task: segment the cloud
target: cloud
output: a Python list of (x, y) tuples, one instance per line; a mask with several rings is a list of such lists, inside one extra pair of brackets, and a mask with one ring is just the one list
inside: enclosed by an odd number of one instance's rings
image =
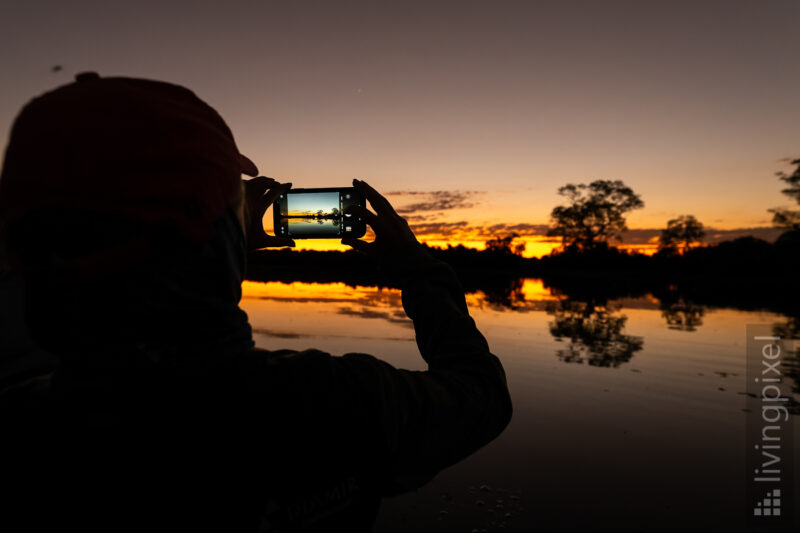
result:
[(431, 219), (436, 218), (432, 215), (405, 215), (403, 218), (410, 223), (413, 222), (420, 222), (428, 220), (433, 220)]
[(307, 333), (283, 332), (260, 328), (254, 328), (252, 333), (270, 337), (286, 339), (313, 338), (334, 338), (357, 339), (365, 339), (374, 340), (376, 339), (394, 341), (415, 341), (413, 336), (404, 337), (396, 336), (368, 336), (348, 334), (333, 334), (329, 333), (323, 334)]
[(719, 230), (712, 228), (706, 228), (706, 242), (718, 242), (747, 236), (751, 236), (763, 239), (770, 242), (774, 242), (786, 229), (777, 227), (752, 227), (750, 228), (740, 228), (725, 230)]
[(458, 190), (445, 191), (447, 190), (441, 190), (437, 191), (391, 191), (385, 194), (388, 196), (401, 197), (409, 197), (414, 200), (412, 203), (395, 206), (396, 211), (401, 214), (416, 213), (422, 211), (441, 211), (470, 208), (475, 206), (475, 197), (484, 193), (480, 191)]
[(446, 236), (452, 236), (457, 232), (462, 233), (470, 228), (467, 221), (459, 221), (457, 222), (432, 222), (417, 224), (410, 224), (410, 227), (416, 236), (422, 236), (439, 235)]
[(397, 196), (423, 196), (456, 193), (470, 195), (477, 195), (484, 194), (486, 191), (466, 190), (457, 190), (447, 191), (443, 190), (435, 191), (426, 191), (404, 190), (398, 190), (394, 191), (385, 192), (384, 195)]
[(548, 228), (547, 224), (535, 224), (525, 223), (507, 224), (503, 223), (489, 224), (470, 224), (467, 220), (452, 222), (427, 222), (409, 225), (418, 237), (435, 237), (444, 239), (465, 240), (485, 240), (497, 237), (503, 237), (515, 233), (521, 237), (527, 237), (536, 236), (545, 237)]
[[(418, 237), (439, 240), (468, 241), (483, 241), (493, 238), (507, 236), (514, 233), (521, 237), (536, 237), (539, 242), (560, 242), (560, 238), (546, 236), (549, 226), (545, 224), (522, 223), (510, 224), (505, 223), (483, 224), (471, 224), (466, 220), (454, 222), (439, 222), (427, 221), (417, 224), (411, 223), (410, 227)], [(718, 229), (711, 227), (705, 227), (706, 235), (703, 242), (712, 244), (745, 236), (752, 236), (763, 239), (769, 242), (774, 242), (785, 229), (772, 227), (750, 227), (731, 229)], [(622, 232), (622, 241), (613, 240), (612, 244), (635, 245), (640, 245), (657, 243), (662, 228), (637, 228)]]
[[(727, 229), (716, 229), (712, 227), (706, 227), (703, 242), (710, 244), (731, 240), (741, 237), (750, 236), (763, 239), (769, 242), (774, 242), (777, 238), (786, 229), (773, 227), (758, 227)], [(644, 244), (656, 242), (661, 233), (661, 229), (647, 228), (642, 229), (630, 229), (622, 234), (622, 244)]]
[(253, 328), (253, 333), (259, 334), (263, 335), (277, 338), (292, 339), (300, 338), (307, 335), (299, 333), (294, 332), (290, 332), (278, 331), (262, 328)]
[(408, 327), (413, 327), (413, 324), (402, 309), (391, 311), (380, 311), (363, 307), (356, 308), (347, 306), (337, 308), (337, 313), (340, 314), (369, 319), (382, 319), (392, 323), (396, 323)]
[(525, 223), (509, 224), (501, 223), (483, 227), (484, 231), (489, 235), (494, 236), (500, 234), (505, 234), (516, 233), (521, 236), (545, 236), (549, 228), (548, 224), (539, 224)]

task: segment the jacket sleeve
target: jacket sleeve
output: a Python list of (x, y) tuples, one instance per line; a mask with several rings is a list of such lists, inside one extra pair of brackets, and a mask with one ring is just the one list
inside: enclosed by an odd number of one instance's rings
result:
[(428, 366), (427, 372), (398, 369), (383, 361), (365, 354), (349, 354), (335, 358), (335, 371), (344, 383), (351, 382), (354, 404), (368, 409), (366, 422), (380, 433), (374, 436), (380, 444), (383, 460), (380, 465), (384, 495), (391, 495), (419, 487), (434, 477), (438, 471), (465, 458), (498, 436), (510, 421), (512, 408), (503, 368), (469, 315), (463, 291), (452, 269), (445, 263), (434, 259), (417, 243), (399, 251), (386, 269), (401, 283), (403, 308), (414, 323), (417, 345)]

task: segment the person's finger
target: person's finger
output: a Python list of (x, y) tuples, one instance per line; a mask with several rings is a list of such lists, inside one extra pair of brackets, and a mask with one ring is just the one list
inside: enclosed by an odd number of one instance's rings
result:
[(379, 215), (383, 213), (383, 209), (380, 200), (376, 195), (374, 189), (368, 187), (366, 183), (357, 179), (353, 179), (353, 187), (362, 194), (362, 195)]
[(369, 242), (354, 238), (350, 237), (345, 237), (341, 239), (341, 243), (350, 246), (358, 251), (369, 254), (371, 254), (373, 250), (374, 244)]
[(264, 210), (277, 200), (278, 198), (292, 187), (292, 182), (284, 183), (272, 187), (264, 196), (262, 203)]
[(244, 181), (246, 190), (249, 195), (262, 195), (275, 181), (274, 179), (264, 176), (260, 176), (250, 179)]
[(271, 235), (263, 233), (257, 237), (251, 234), (248, 235), (247, 245), (249, 250), (257, 250), (270, 247), (294, 247), (295, 245), (294, 241), (290, 238)]
[(372, 206), (379, 215), (387, 214), (395, 214), (395, 210), (388, 200), (375, 189), (365, 181), (359, 180), (354, 180), (354, 186), (357, 183), (361, 185), (360, 189), (367, 198)]
[(366, 182), (357, 179), (353, 179), (353, 187), (360, 192), (378, 214), (382, 214), (383, 210), (380, 200), (375, 193), (377, 192), (372, 188), (367, 186)]
[(295, 247), (296, 243), (293, 239), (286, 237), (275, 236), (269, 235), (265, 235), (260, 244), (264, 247)]
[(367, 209), (366, 207), (358, 205), (351, 205), (346, 208), (343, 212), (353, 214), (359, 216), (366, 221), (366, 223), (374, 228), (381, 226), (381, 222), (378, 216)]
[(275, 179), (270, 177), (264, 176), (259, 176), (252, 178), (244, 181), (249, 184), (268, 183), (272, 183), (276, 181)]
[(246, 209), (254, 213), (264, 213), (270, 205), (265, 199), (265, 192), (277, 182), (270, 177), (260, 176), (249, 180), (243, 180), (245, 185), (244, 192)]

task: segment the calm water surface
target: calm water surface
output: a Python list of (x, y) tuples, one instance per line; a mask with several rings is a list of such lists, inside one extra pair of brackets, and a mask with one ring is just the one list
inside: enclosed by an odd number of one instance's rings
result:
[[(600, 302), (569, 301), (551, 294), (539, 280), (524, 280), (510, 300), (477, 293), (466, 296), (471, 314), (505, 367), (514, 406), (514, 416), (507, 430), (496, 440), (465, 461), (446, 470), (422, 489), (384, 502), (375, 531), (473, 531), (614, 530), (649, 531), (740, 529), (743, 523), (745, 458), (745, 325), (786, 322), (786, 318), (773, 313), (701, 308), (682, 301), (665, 309), (654, 297)], [(366, 351), (404, 369), (426, 369), (414, 342), (412, 325), (402, 310), (399, 291), (339, 284), (269, 283), (245, 282), (242, 306), (249, 315), (257, 345), (269, 349), (320, 349), (335, 354)]]

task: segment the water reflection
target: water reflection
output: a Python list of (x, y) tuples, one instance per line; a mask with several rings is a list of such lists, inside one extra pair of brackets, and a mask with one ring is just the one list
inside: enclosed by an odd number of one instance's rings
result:
[(375, 308), (374, 300), (370, 301), (364, 300), (369, 302), (360, 307), (350, 306), (341, 306), (337, 308), (337, 314), (356, 316), (360, 318), (371, 319), (382, 319), (392, 323), (396, 323), (409, 328), (413, 327), (413, 323), (408, 318), (403, 309), (396, 309), (392, 311), (381, 310)]
[[(540, 279), (494, 279), (481, 289), (469, 286), (466, 298), (473, 317), (500, 354), (517, 356), (531, 365), (553, 365), (560, 372), (572, 372), (574, 367), (629, 368), (635, 372), (657, 372), (660, 377), (673, 372), (673, 365), (679, 365), (680, 379), (660, 383), (701, 395), (707, 390), (720, 394), (744, 395), (739, 384), (743, 379), (741, 346), (734, 344), (749, 323), (772, 322), (775, 334), (785, 339), (800, 338), (800, 313), (781, 314), (736, 310), (711, 302), (709, 307), (699, 304), (695, 296), (670, 289), (658, 294), (630, 294), (598, 284), (553, 288)], [(418, 368), (421, 363), (409, 353), (408, 343), (414, 341), (412, 323), (402, 310), (401, 293), (398, 289), (340, 283), (245, 283), (243, 304), (250, 317), (257, 343), (262, 347), (303, 349), (315, 345), (337, 354), (355, 350), (378, 354), (405, 368)], [(800, 343), (786, 342), (785, 349), (794, 353), (784, 359), (784, 375), (791, 380), (794, 395), (800, 397)], [(793, 399), (789, 409), (800, 415), (800, 403)], [(614, 379), (610, 375), (625, 372), (604, 373), (602, 379)], [(696, 382), (685, 382), (685, 374), (693, 376)]]
[(524, 279), (519, 278), (502, 280), (498, 283), (494, 283), (489, 286), (482, 288), (481, 293), (483, 293), (485, 302), (494, 308), (517, 309), (524, 306), (526, 299), (525, 291), (523, 291)]
[(704, 308), (682, 298), (678, 298), (677, 301), (662, 301), (660, 307), (662, 311), (662, 316), (666, 320), (668, 328), (673, 330), (691, 332), (696, 331), (697, 328), (703, 324)]
[[(665, 288), (660, 292), (628, 292), (591, 280), (578, 289), (564, 283), (555, 286), (537, 279), (493, 279), (465, 284), (471, 314), (503, 363), (515, 403), (515, 419), (505, 434), (477, 457), (444, 472), (418, 492), (387, 501), (388, 516), (410, 516), (408, 523), (434, 523), (441, 530), (471, 529), (487, 527), (475, 517), (514, 515), (505, 529), (529, 532), (542, 525), (541, 515), (562, 521), (564, 510), (546, 515), (577, 487), (602, 510), (621, 497), (636, 498), (635, 507), (644, 510), (636, 526), (645, 530), (649, 519), (665, 516), (663, 502), (669, 502), (674, 516), (702, 501), (718, 508), (741, 500), (740, 487), (745, 464), (741, 442), (746, 373), (743, 340), (747, 323), (775, 323), (775, 333), (786, 338), (800, 335), (800, 313), (775, 313), (754, 307), (738, 310), (727, 301)], [(418, 370), (426, 368), (415, 347), (410, 322), (402, 314), (400, 290), (344, 283), (247, 283), (243, 303), (256, 330), (256, 340), (262, 348), (321, 349), (336, 355), (356, 351), (375, 355), (397, 367)], [(476, 488), (482, 485), (507, 487), (524, 493), (529, 515), (510, 507), (513, 497)], [(616, 494), (608, 479), (649, 490)], [(800, 367), (796, 352), (792, 376), (795, 393), (800, 393)], [(707, 479), (715, 479), (721, 488), (709, 496)], [(563, 469), (564, 464), (590, 465), (590, 476), (585, 468)], [(408, 529), (384, 518), (388, 530)], [(571, 391), (568, 401), (552, 401), (567, 390)], [(530, 462), (532, 456), (553, 458), (548, 462)], [(653, 462), (654, 454), (675, 459)], [(497, 499), (503, 499), (501, 511), (494, 506)], [(572, 529), (592, 529), (586, 523)], [(591, 448), (574, 443), (592, 442)], [(608, 524), (618, 518), (609, 513)]]
[[(377, 338), (388, 340), (413, 341), (413, 324), (402, 309), (401, 294), (399, 290), (375, 287), (351, 286), (344, 283), (309, 283), (295, 282), (288, 284), (277, 282), (262, 283), (247, 281), (243, 285), (243, 304), (250, 317), (254, 333), (262, 336), (279, 339), (295, 339), (319, 337), (349, 339), (370, 339)], [(261, 314), (267, 311), (271, 317), (269, 321), (263, 319)], [(271, 313), (272, 309), (279, 309), (278, 317)]]
[(487, 307), (493, 310), (502, 312), (509, 311), (519, 312), (542, 311), (546, 310), (547, 303), (558, 299), (562, 297), (557, 295), (539, 279), (521, 278), (494, 278), (476, 286), (466, 285), (466, 298), (470, 307), (477, 307), (482, 309)]
[[(513, 279), (496, 280), (490, 285), (480, 288), (483, 298), (478, 300), (496, 310), (511, 311), (525, 311), (544, 310), (555, 319), (549, 323), (549, 332), (559, 343), (568, 340), (568, 345), (556, 351), (557, 358), (568, 363), (586, 363), (592, 366), (616, 367), (630, 360), (634, 353), (642, 349), (644, 341), (642, 337), (629, 335), (624, 332), (627, 316), (621, 312), (622, 305), (608, 304), (610, 297), (622, 297), (620, 292), (607, 292), (603, 287), (595, 285), (555, 289), (544, 286), (539, 280)], [(702, 322), (703, 309), (698, 306), (674, 305), (667, 310), (671, 313), (667, 319), (671, 327), (691, 331)], [(651, 300), (644, 299), (640, 304), (651, 304)], [(533, 281), (539, 281), (539, 288), (534, 287)]]
[[(471, 309), (509, 314), (502, 324), (524, 324), (523, 314), (545, 312), (552, 318), (547, 325), (548, 332), (559, 344), (555, 354), (559, 360), (568, 363), (585, 363), (591, 366), (616, 368), (630, 361), (645, 346), (643, 337), (627, 333), (628, 314), (644, 310), (660, 313), (662, 329), (677, 332), (698, 332), (710, 318), (709, 307), (698, 303), (691, 294), (684, 294), (670, 288), (655, 296), (647, 293), (631, 293), (619, 288), (596, 283), (560, 284), (556, 287), (539, 279), (496, 277), (477, 283), (466, 282), (467, 301)], [(321, 332), (299, 331), (297, 323), (288, 321), (281, 329), (272, 324), (256, 328), (256, 332), (265, 336), (287, 339), (320, 335), (331, 337), (361, 337), (365, 333), (334, 328), (331, 324), (339, 323), (331, 314), (341, 317), (357, 317), (375, 325), (368, 328), (369, 338), (379, 331), (384, 339), (412, 340), (412, 324), (403, 311), (400, 291), (396, 289), (338, 283), (245, 283), (246, 299), (299, 304), (316, 304), (321, 312), (314, 325)], [(788, 339), (800, 337), (800, 313), (790, 315), (774, 326), (775, 334)], [(800, 394), (800, 355), (795, 347), (794, 355), (786, 361), (787, 375), (793, 380), (795, 393)]]
[(556, 355), (562, 361), (568, 363), (587, 363), (592, 366), (607, 367), (617, 367), (631, 359), (634, 353), (642, 349), (644, 342), (642, 337), (628, 335), (623, 332), (628, 317), (607, 304), (593, 301), (579, 301), (564, 299), (548, 306), (547, 312), (555, 318), (549, 325), (550, 333), (559, 341), (569, 340), (569, 344), (565, 347), (557, 350)]

